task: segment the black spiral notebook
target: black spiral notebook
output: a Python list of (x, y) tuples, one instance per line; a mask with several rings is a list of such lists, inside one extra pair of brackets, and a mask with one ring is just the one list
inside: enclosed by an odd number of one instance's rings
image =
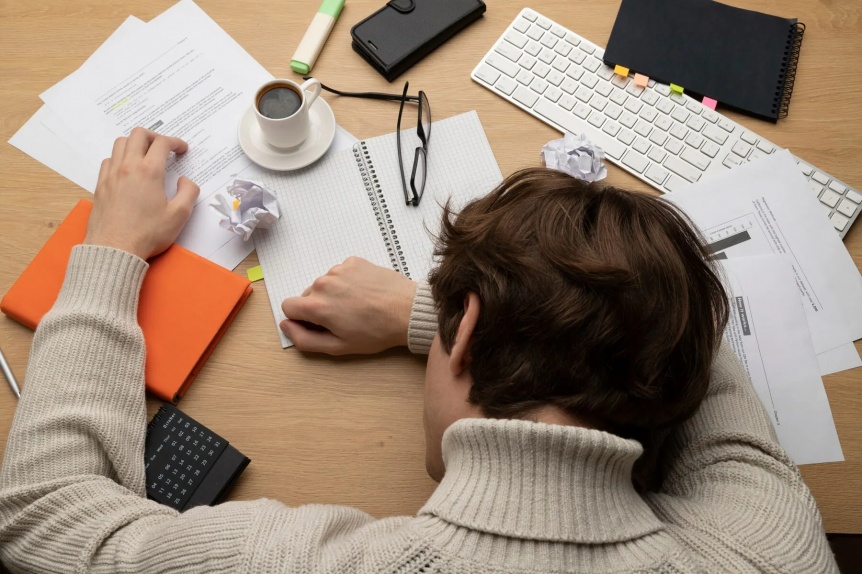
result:
[(794, 19), (788, 19), (733, 7), (710, 0), (623, 0), (604, 55), (605, 62), (612, 66), (621, 65), (663, 83), (673, 83), (683, 87), (688, 94), (709, 97), (726, 106), (775, 122), (787, 115), (805, 26)]
[(148, 426), (145, 447), (145, 468), (148, 498), (152, 499), (181, 511), (200, 505), (217, 504), (251, 461), (225, 440), (172, 405), (165, 403), (154, 416)]

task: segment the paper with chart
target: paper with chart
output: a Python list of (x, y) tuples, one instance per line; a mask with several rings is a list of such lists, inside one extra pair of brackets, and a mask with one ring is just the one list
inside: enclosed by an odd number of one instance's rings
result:
[(862, 279), (852, 259), (826, 217), (816, 217), (823, 211), (800, 173), (792, 156), (784, 150), (695, 184), (663, 197), (684, 210), (705, 235), (710, 249), (718, 259), (731, 259), (753, 255), (782, 254), (789, 258), (793, 267), (795, 282), (802, 296), (816, 353), (829, 351), (862, 337)]
[[(278, 192), (282, 216), (271, 229), (257, 231), (254, 236), (257, 252), (264, 274), (276, 329), (284, 347), (292, 344), (277, 327), (284, 318), (280, 304), (285, 298), (298, 296), (317, 278), (350, 256), (360, 256), (378, 265), (394, 268), (419, 281), (424, 280), (432, 264), (433, 244), (432, 234), (439, 230), (441, 205), (451, 197), (455, 208), (490, 191), (502, 178), (476, 111), (433, 122), (428, 158), (428, 175), (424, 196), (418, 207), (406, 205), (401, 181), (395, 133), (359, 142), (352, 149), (330, 155), (305, 169), (285, 173), (267, 172), (256, 167), (249, 168), (241, 176), (250, 179), (260, 178), (265, 186)], [(415, 129), (403, 131), (402, 145), (416, 147)]]
[(820, 374), (799, 292), (796, 287), (792, 268), (786, 256), (769, 255), (752, 257), (732, 258), (722, 261), (731, 302), (729, 320), (724, 337), (737, 354), (767, 412), (782, 446), (797, 465), (844, 460), (828, 400)]

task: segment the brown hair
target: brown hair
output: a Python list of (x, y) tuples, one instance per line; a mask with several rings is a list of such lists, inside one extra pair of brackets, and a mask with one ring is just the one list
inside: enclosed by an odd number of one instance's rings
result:
[(460, 321), (467, 292), (478, 293), (482, 307), (470, 348), (472, 387), (469, 399), (491, 417), (518, 418), (543, 405), (553, 405), (607, 430), (629, 437), (678, 422), (694, 413), (706, 392), (711, 364), (727, 320), (728, 304), (724, 288), (700, 236), (686, 216), (661, 198), (614, 188), (589, 185), (557, 171), (535, 168), (516, 172), (486, 196), (469, 204), (456, 216), (447, 203), (435, 253), (441, 261), (429, 278), (439, 315), (439, 334), (443, 347), (450, 352)]

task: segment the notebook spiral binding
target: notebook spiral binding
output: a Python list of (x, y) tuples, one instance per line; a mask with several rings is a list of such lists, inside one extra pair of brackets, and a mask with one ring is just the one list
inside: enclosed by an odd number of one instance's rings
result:
[(146, 433), (149, 434), (150, 430), (156, 426), (161, 420), (166, 413), (167, 409), (163, 404), (159, 409), (148, 424), (147, 427)]
[(784, 119), (788, 114), (790, 101), (794, 85), (805, 27), (804, 23), (798, 22), (791, 25), (787, 45), (784, 54), (782, 70), (779, 76), (773, 108), (779, 119)]
[(393, 269), (410, 278), (410, 272), (405, 260), (395, 228), (393, 224), (387, 203), (382, 191), (377, 174), (365, 142), (358, 142), (353, 149), (355, 158), (364, 184), (383, 238)]

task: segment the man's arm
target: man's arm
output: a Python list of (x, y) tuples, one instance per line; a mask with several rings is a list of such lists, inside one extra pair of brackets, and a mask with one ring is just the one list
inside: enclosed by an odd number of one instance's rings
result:
[(658, 493), (646, 495), (647, 501), (672, 534), (693, 551), (708, 569), (723, 571), (721, 556), (730, 551), (749, 559), (753, 570), (792, 572), (837, 572), (816, 504), (795, 466), (780, 446), (766, 413), (745, 373), (731, 349), (723, 344), (714, 362), (708, 393), (696, 414), (671, 432), (662, 446), (659, 462), (663, 477)]

